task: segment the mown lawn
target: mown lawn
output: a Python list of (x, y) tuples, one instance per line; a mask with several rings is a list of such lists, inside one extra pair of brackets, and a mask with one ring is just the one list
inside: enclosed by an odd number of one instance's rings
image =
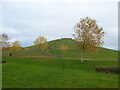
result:
[[(98, 48), (98, 51), (91, 53), (85, 52), (85, 54), (84, 58), (87, 59), (93, 59), (95, 60), (80, 62), (80, 60), (82, 52), (81, 50), (73, 49), (73, 41), (70, 39), (61, 39), (63, 40), (58, 41), (60, 40), (51, 41), (48, 43), (49, 49), (46, 51), (52, 54), (61, 56), (64, 58), (47, 58), (47, 55), (38, 51), (39, 50), (35, 50), (33, 46), (29, 47), (26, 49), (22, 48), (22, 49), (16, 52), (12, 53), (13, 55), (11, 58), (9, 55), (10, 52), (3, 52), (3, 60), (8, 62), (1, 64), (2, 66), (2, 82), (3, 88), (117, 88), (118, 86), (118, 76), (117, 74), (113, 74), (99, 73), (95, 72), (95, 68), (97, 67), (104, 66), (113, 66), (118, 65), (118, 51), (106, 49), (107, 48)], [(59, 49), (59, 48), (62, 44), (68, 46), (68, 50), (64, 53), (62, 53)], [(40, 56), (44, 56), (44, 58), (40, 58)], [(20, 57), (22, 56), (28, 56), (26, 57)]]
[[(98, 60), (101, 61), (117, 61), (118, 59), (118, 52), (114, 50), (109, 50), (102, 48), (97, 48), (99, 49), (95, 52), (92, 52), (88, 53), (90, 52), (85, 52), (84, 54), (84, 58), (87, 59), (96, 59), (98, 62)], [(60, 55), (64, 58), (81, 58), (82, 51), (74, 49), (69, 49), (65, 52), (64, 53), (62, 52), (58, 49), (53, 49), (49, 50), (49, 52), (56, 55)]]
[(7, 61), (6, 63), (2, 64), (3, 72), (3, 81), (2, 79), (3, 88), (117, 88), (118, 86), (118, 75), (116, 74), (111, 74), (99, 73), (95, 72), (95, 68), (102, 65), (116, 65), (118, 64), (117, 61), (104, 61), (106, 60), (96, 61), (98, 60), (80, 62), (79, 60), (75, 60), (55, 59), (51, 58), (47, 59), (43, 58), (36, 58), (10, 57), (3, 57), (3, 60)]

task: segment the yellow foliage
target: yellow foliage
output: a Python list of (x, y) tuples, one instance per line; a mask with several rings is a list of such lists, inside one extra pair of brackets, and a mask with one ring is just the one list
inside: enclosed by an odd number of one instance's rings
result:
[(47, 46), (48, 46), (47, 39), (43, 36), (38, 36), (38, 38), (36, 38), (36, 40), (34, 42), (36, 48), (43, 51), (46, 50)]
[(14, 52), (20, 49), (20, 45), (19, 41), (11, 42), (10, 43), (8, 35), (4, 33), (5, 34), (1, 34), (0, 37), (0, 47), (1, 47), (3, 51), (7, 51)]
[(94, 47), (98, 47), (104, 44), (103, 37), (105, 33), (104, 33), (103, 29), (96, 24), (96, 20), (92, 19), (88, 17), (84, 18), (82, 18), (79, 23), (76, 23), (78, 24), (74, 26), (75, 32), (74, 30), (73, 38), (74, 36), (74, 40), (76, 43), (76, 48), (82, 49), (83, 51), (83, 48), (87, 50), (88, 51), (95, 51), (96, 48)]
[(16, 51), (20, 50), (20, 46), (21, 46), (19, 42), (20, 41), (15, 41), (11, 43), (11, 47), (9, 47), (9, 51), (15, 52)]
[(61, 45), (60, 48), (61, 52), (64, 52), (68, 50), (68, 47), (65, 45)]
[(9, 36), (6, 34), (4, 33), (0, 35), (0, 49), (1, 47), (3, 51), (9, 50), (7, 49), (10, 47)]

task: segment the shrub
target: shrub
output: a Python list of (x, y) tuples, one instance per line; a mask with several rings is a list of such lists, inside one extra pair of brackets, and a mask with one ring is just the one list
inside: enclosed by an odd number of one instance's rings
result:
[(120, 74), (120, 68), (117, 66), (101, 66), (96, 68), (95, 69), (96, 73), (97, 72), (110, 73), (116, 74)]

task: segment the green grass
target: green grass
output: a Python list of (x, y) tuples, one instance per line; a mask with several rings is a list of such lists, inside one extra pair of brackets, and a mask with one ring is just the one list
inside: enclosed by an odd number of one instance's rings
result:
[[(31, 48), (28, 48), (28, 50), (21, 49), (21, 50), (14, 52), (12, 52), (12, 56), (42, 56), (46, 55), (38, 51)], [(9, 56), (9, 53), (11, 52), (6, 51), (4, 53), (3, 51), (3, 56)]]
[[(61, 41), (55, 40), (48, 42), (48, 47), (49, 47), (55, 43), (56, 42), (58, 42), (53, 48), (48, 50), (48, 52), (53, 54), (55, 55), (59, 55), (64, 57), (65, 58), (81, 58), (82, 51), (81, 50), (73, 49), (74, 44), (72, 40), (71, 39), (63, 38), (64, 39), (59, 40)], [(91, 53), (85, 52), (84, 58), (91, 59), (93, 59), (100, 60), (100, 61), (104, 59), (106, 61), (117, 61), (118, 57), (118, 51), (108, 49), (104, 48), (101, 48), (101, 47), (95, 52)], [(19, 51), (12, 54), (15, 56), (46, 56), (46, 55), (38, 51), (34, 50), (34, 47), (32, 46), (27, 48), (29, 49), (27, 50), (22, 49)], [(60, 49), (59, 51), (59, 48), (62, 44), (65, 45), (69, 46), (68, 47), (68, 49), (65, 53), (61, 53)], [(4, 56), (8, 56), (9, 54), (9, 52), (7, 52), (3, 53)]]
[[(16, 52), (14, 52), (12, 57), (9, 56), (9, 52), (3, 52), (3, 60), (7, 61), (6, 63), (2, 64), (3, 74), (3, 88), (117, 88), (118, 86), (118, 74), (111, 74), (99, 73), (95, 72), (95, 68), (98, 67), (102, 66), (100, 65), (107, 66), (117, 66), (118, 64), (117, 60), (118, 58), (118, 51), (106, 49), (107, 48), (98, 48), (98, 51), (91, 53), (85, 52), (85, 54), (84, 58), (87, 59), (94, 59), (96, 60), (86, 61), (80, 62), (80, 60), (76, 60), (76, 58), (81, 58), (82, 51), (75, 49), (73, 49), (73, 41), (70, 39), (63, 39), (59, 41), (56, 40), (48, 42), (49, 47), (50, 46), (57, 42), (52, 49), (49, 49), (48, 52), (56, 55), (60, 55), (64, 58), (44, 58), (36, 57), (32, 58), (28, 57), (19, 57), (22, 56), (46, 56), (46, 55), (38, 51), (34, 50), (34, 47), (32, 46), (27, 48), (29, 48), (28, 50), (22, 49), (20, 51)], [(68, 46), (68, 50), (64, 53), (61, 53), (59, 49), (59, 48), (62, 44)], [(64, 59), (66, 58), (71, 58), (69, 59)]]
[(63, 38), (63, 40), (62, 38), (54, 48), (60, 48), (61, 45), (65, 45), (69, 48), (73, 48), (74, 46), (74, 42), (69, 38)]
[[(115, 61), (103, 62), (105, 61), (87, 61), (81, 62), (78, 60), (71, 60), (57, 59), (53, 59), (35, 58), (26, 58), (6, 57), (2, 59), (7, 61), (7, 63), (3, 64), (3, 88), (107, 88), (109, 87), (114, 88), (118, 87), (118, 75), (116, 74), (111, 74), (97, 73), (95, 72), (95, 68), (101, 65), (117, 65), (117, 62)], [(63, 69), (64, 67), (64, 71)]]
[[(99, 60), (102, 61), (100, 60), (105, 61), (117, 61), (118, 59), (118, 52), (113, 50), (108, 50), (103, 48), (99, 48), (98, 51), (91, 53), (85, 52), (84, 58), (87, 59), (94, 59)], [(60, 53), (62, 52), (58, 49), (52, 49), (50, 50), (49, 51), (49, 52), (54, 54), (57, 55), (61, 55), (65, 58), (81, 58), (82, 51), (74, 49), (69, 49), (64, 53)]]
[(0, 64), (0, 89), (2, 90), (2, 64)]

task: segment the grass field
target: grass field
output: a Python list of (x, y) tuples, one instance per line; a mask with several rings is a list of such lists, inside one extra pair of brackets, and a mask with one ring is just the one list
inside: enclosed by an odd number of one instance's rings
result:
[(117, 82), (118, 84), (118, 75), (114, 74), (96, 73), (94, 68), (103, 65), (117, 65), (117, 62), (113, 61), (106, 62), (102, 61), (87, 61), (81, 62), (78, 60), (69, 60), (53, 59), (35, 58), (20, 58), (16, 59), (16, 57), (12, 57), (14, 58), (2, 58), (8, 62), (5, 64), (3, 64), (3, 88), (25, 88), (33, 88), (31, 87), (38, 88), (49, 88), (47, 87), (53, 88), (57, 88), (61, 87), (66, 88), (98, 88), (102, 87), (106, 88), (109, 87), (113, 88), (118, 87)]
[[(72, 48), (72, 41), (69, 39), (62, 39), (56, 43), (52, 49), (49, 49), (48, 52), (57, 55), (61, 55), (64, 57), (62, 58), (49, 58), (44, 54), (33, 49), (32, 50), (33, 46), (31, 48), (30, 46), (28, 50), (21, 49), (20, 51), (13, 53), (13, 56), (11, 57), (7, 55), (9, 54), (8, 52), (4, 52), (3, 55), (3, 60), (7, 61), (6, 63), (2, 64), (3, 72), (3, 88), (117, 88), (118, 86), (118, 74), (111, 74), (101, 73), (95, 72), (95, 68), (101, 66), (113, 66), (118, 65), (117, 59), (118, 57), (118, 52), (114, 50), (111, 50), (103, 48), (99, 48), (99, 50), (97, 52), (93, 53), (85, 53), (85, 57), (83, 58), (90, 59), (95, 59), (93, 60), (87, 60), (82, 62), (81, 63), (79, 59), (81, 56), (81, 52), (80, 50), (72, 49), (67, 49), (69, 50), (65, 52), (67, 53), (61, 53), (59, 49), (58, 49), (61, 44), (65, 44), (66, 45), (70, 48)], [(51, 45), (55, 42), (54, 41), (49, 43), (49, 45), (53, 46)], [(21, 57), (23, 56), (28, 56), (26, 57)], [(30, 57), (30, 56), (34, 56), (35, 57)]]

